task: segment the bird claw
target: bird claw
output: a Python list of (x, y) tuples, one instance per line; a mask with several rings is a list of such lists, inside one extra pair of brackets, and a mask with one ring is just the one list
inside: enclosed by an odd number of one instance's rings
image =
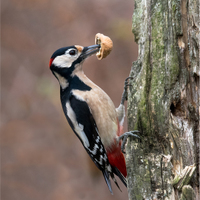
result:
[(133, 133), (140, 133), (140, 131), (136, 130), (134, 131), (132, 131), (126, 132), (120, 136), (119, 135), (118, 140), (122, 140), (121, 149), (122, 153), (126, 154), (125, 151), (124, 152), (126, 142), (129, 136), (138, 138), (140, 140), (142, 139), (137, 135)]

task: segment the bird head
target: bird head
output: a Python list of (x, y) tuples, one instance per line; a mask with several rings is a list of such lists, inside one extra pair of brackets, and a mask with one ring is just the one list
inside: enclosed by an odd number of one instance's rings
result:
[(56, 73), (67, 78), (67, 77), (71, 75), (76, 68), (88, 57), (98, 52), (100, 47), (100, 45), (94, 45), (86, 47), (84, 47), (77, 45), (73, 45), (75, 46), (64, 47), (59, 49), (54, 52), (50, 59), (49, 66), (52, 71), (55, 74)]

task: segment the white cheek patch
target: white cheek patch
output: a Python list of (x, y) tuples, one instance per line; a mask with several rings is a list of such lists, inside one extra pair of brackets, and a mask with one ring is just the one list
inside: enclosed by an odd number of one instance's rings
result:
[(82, 124), (78, 124), (76, 120), (76, 116), (69, 102), (67, 102), (66, 105), (67, 110), (67, 114), (71, 121), (74, 127), (75, 132), (76, 132), (86, 148), (88, 148), (90, 145), (88, 140), (86, 136), (84, 131), (83, 130), (84, 126)]
[(72, 57), (68, 55), (60, 55), (62, 56), (57, 56), (53, 61), (52, 63), (56, 66), (62, 68), (70, 68), (72, 64), (77, 58), (79, 56), (74, 56)]

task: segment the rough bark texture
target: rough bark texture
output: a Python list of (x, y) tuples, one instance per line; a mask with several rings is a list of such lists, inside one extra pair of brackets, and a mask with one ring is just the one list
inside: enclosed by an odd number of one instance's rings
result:
[(128, 177), (128, 187), (129, 199), (168, 199), (195, 200), (200, 199), (199, 192), (199, 96), (200, 88), (199, 84), (200, 68), (199, 64), (200, 56), (200, 29), (199, 0), (135, 0), (135, 8), (133, 16), (133, 31), (135, 39), (139, 46), (139, 53), (138, 60), (133, 63), (130, 75), (133, 78), (131, 82), (128, 105), (128, 124), (129, 130), (140, 130), (141, 142), (131, 139), (128, 142), (126, 149), (126, 157)]

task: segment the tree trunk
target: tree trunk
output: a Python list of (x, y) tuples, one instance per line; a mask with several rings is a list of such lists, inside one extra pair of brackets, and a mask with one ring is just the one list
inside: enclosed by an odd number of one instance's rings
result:
[(141, 142), (135, 140), (130, 138), (126, 148), (126, 155), (129, 199), (140, 200), (146, 199), (195, 200), (200, 199), (199, 190), (199, 96), (200, 88), (199, 84), (200, 68), (199, 64), (200, 56), (200, 6), (199, 0), (135, 0), (135, 8), (133, 16), (133, 31), (135, 39), (139, 46), (139, 53), (138, 60), (133, 63), (130, 75), (133, 79), (129, 82), (133, 85), (129, 88), (128, 109), (128, 126), (129, 130), (140, 130)]

